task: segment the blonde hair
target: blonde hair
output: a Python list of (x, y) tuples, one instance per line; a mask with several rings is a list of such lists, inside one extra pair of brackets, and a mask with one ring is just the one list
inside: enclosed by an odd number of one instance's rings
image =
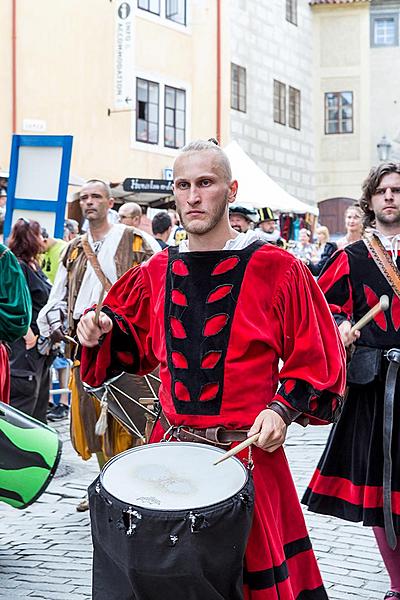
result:
[(323, 234), (325, 238), (325, 242), (328, 242), (330, 237), (329, 229), (325, 226), (319, 226), (316, 230), (316, 234)]

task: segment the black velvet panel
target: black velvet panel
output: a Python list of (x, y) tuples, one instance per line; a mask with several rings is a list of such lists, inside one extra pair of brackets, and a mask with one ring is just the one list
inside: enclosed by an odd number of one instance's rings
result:
[[(177, 414), (208, 415), (219, 415), (223, 390), (224, 366), (234, 314), (246, 267), (253, 253), (262, 246), (263, 242), (258, 241), (241, 250), (179, 253), (177, 248), (170, 248), (166, 282), (165, 313), (165, 326), (168, 364), (172, 381), (171, 393)], [(209, 327), (212, 331), (213, 335), (205, 335)], [(213, 328), (212, 317), (217, 318)], [(203, 359), (210, 368), (204, 368)], [(222, 298), (210, 302), (221, 294)]]

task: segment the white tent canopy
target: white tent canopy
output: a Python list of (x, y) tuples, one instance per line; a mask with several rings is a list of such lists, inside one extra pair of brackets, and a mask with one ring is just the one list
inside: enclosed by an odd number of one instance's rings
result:
[(231, 141), (224, 149), (230, 161), (232, 169), (233, 177), (238, 180), (238, 193), (234, 205), (249, 206), (256, 208), (269, 207), (274, 211), (278, 211), (282, 213), (287, 213), (291, 212), (300, 214), (311, 213), (318, 216), (318, 207), (307, 204), (297, 199), (288, 193), (268, 176), (242, 149), (237, 142)]

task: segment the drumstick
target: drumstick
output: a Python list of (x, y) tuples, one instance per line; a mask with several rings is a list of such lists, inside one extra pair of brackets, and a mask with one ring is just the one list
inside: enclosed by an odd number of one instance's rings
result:
[(353, 325), (350, 331), (350, 334), (353, 334), (361, 329), (371, 321), (379, 312), (387, 310), (389, 306), (389, 299), (387, 295), (382, 295), (378, 303), (371, 309), (358, 321)]
[(94, 322), (98, 327), (99, 323), (99, 314), (101, 310), (105, 293), (105, 286), (103, 285), (100, 293), (97, 305), (95, 311)]
[(258, 433), (253, 435), (225, 453), (224, 455), (215, 462), (212, 464), (217, 465), (229, 458), (235, 455), (252, 444), (258, 440), (260, 434)]
[(63, 334), (63, 338), (67, 341), (76, 345), (79, 345), (77, 341), (73, 338), (70, 336), (66, 334)]

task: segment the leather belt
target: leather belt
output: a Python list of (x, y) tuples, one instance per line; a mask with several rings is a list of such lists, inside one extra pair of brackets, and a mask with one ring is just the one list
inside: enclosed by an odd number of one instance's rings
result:
[(383, 478), (383, 509), (385, 533), (388, 544), (394, 550), (397, 544), (397, 537), (394, 528), (392, 512), (391, 479), (392, 481), (392, 459), (391, 455), (394, 401), (398, 372), (400, 365), (400, 349), (392, 348), (384, 354), (389, 361), (389, 365), (386, 378), (384, 401), (383, 424), (383, 455), (384, 459)]
[(160, 423), (167, 435), (172, 437), (178, 441), (203, 443), (225, 448), (233, 442), (240, 442), (247, 439), (247, 430), (230, 430), (220, 426), (201, 429), (192, 428), (187, 426), (177, 426), (171, 425), (163, 412), (160, 413)]

